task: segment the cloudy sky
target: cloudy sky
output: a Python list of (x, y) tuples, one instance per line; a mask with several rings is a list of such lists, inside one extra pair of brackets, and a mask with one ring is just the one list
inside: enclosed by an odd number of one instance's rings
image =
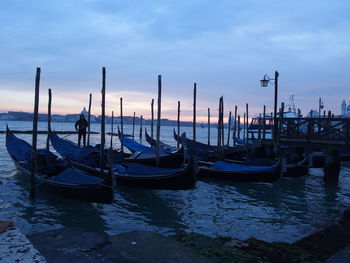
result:
[(275, 69), (280, 72), (279, 102), (287, 102), (290, 95), (295, 95), (295, 105), (305, 113), (311, 108), (318, 109), (318, 97), (323, 97), (325, 108), (339, 114), (342, 99), (350, 100), (350, 2), (346, 0), (295, 0), (291, 1), (271, 0), (224, 0), (214, 1), (198, 0), (178, 1), (62, 0), (58, 1), (24, 0), (1, 0), (0, 17), (0, 112), (11, 110), (32, 111), (35, 71), (36, 67), (42, 68), (40, 112), (46, 112), (47, 88), (53, 89), (53, 113), (77, 113), (88, 104), (89, 93), (93, 93), (93, 113), (100, 114), (101, 67), (107, 67), (107, 112), (115, 111), (119, 115), (119, 98), (123, 97), (125, 114), (130, 115), (135, 111), (137, 115), (150, 116), (150, 101), (157, 96), (157, 75), (161, 74), (163, 79), (163, 117), (176, 118), (177, 101), (181, 101), (183, 119), (191, 117), (193, 82), (197, 83), (198, 116), (205, 120), (208, 106), (212, 109), (213, 115), (217, 114), (219, 96), (224, 95), (225, 111), (233, 110), (235, 104), (243, 114), (245, 103), (249, 103), (251, 115), (260, 112), (265, 103), (271, 112), (273, 108), (273, 86), (261, 88), (258, 81), (266, 74), (273, 77)]

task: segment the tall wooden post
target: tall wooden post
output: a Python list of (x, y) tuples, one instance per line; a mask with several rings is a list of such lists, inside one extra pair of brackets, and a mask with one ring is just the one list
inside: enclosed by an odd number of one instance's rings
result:
[(31, 198), (35, 198), (35, 186), (36, 182), (35, 177), (37, 165), (37, 126), (38, 118), (39, 98), (40, 77), (41, 72), (41, 68), (38, 67), (36, 70), (35, 87), (34, 111), (33, 120), (33, 125), (32, 146), (32, 150), (31, 157), (32, 161), (31, 180), (31, 187), (30, 196)]
[(162, 88), (161, 75), (158, 75), (158, 101), (157, 118), (157, 126), (156, 151), (156, 163), (157, 167), (159, 167), (159, 163), (160, 145), (160, 134), (161, 116), (161, 90)]
[(266, 137), (266, 107), (264, 104), (263, 111), (263, 139), (267, 138)]
[(221, 96), (219, 100), (219, 105), (218, 120), (218, 126), (217, 124), (218, 128), (217, 126), (218, 130), (217, 143), (218, 150), (220, 150), (221, 144), (221, 134), (222, 136), (221, 129)]
[(237, 128), (238, 136), (236, 136), (240, 139), (241, 125), (240, 119), (240, 115), (238, 115), (238, 123)]
[(111, 126), (111, 132), (110, 145), (111, 149), (112, 148), (113, 136), (114, 126), (113, 128), (114, 122), (114, 111), (112, 111), (112, 115)]
[(87, 142), (87, 146), (91, 145), (90, 144), (90, 127), (91, 111), (91, 105), (92, 99), (92, 95), (90, 92), (89, 96), (89, 100), (88, 115), (88, 133)]
[(124, 99), (120, 98), (120, 113), (121, 129), (121, 135), (120, 133), (121, 139), (120, 137), (121, 141), (120, 139), (121, 143), (121, 149), (122, 153), (124, 151), (123, 146), (124, 146), (123, 141), (123, 100)]
[(208, 108), (208, 146), (210, 146), (210, 125), (211, 127), (210, 122), (210, 108)]
[(141, 115), (140, 118), (140, 129), (139, 136), (141, 142), (142, 139), (142, 133), (143, 119), (143, 115)]
[[(180, 101), (178, 101), (177, 116), (177, 133), (179, 137), (177, 138), (180, 138)], [(181, 143), (179, 141), (181, 140), (177, 140), (177, 148), (181, 147), (180, 146), (179, 144)]]
[(46, 148), (49, 152), (50, 147), (49, 140), (51, 129), (51, 108), (52, 96), (51, 89), (49, 89), (48, 92), (48, 97), (49, 95), (48, 102), (48, 117), (47, 122), (48, 130), (46, 144)]
[(154, 135), (153, 129), (154, 127), (154, 99), (152, 99), (151, 106), (151, 137), (153, 141)]
[(273, 133), (273, 137), (276, 141), (277, 136), (276, 135), (278, 127), (277, 126), (277, 112), (278, 94), (278, 82), (279, 74), (276, 70), (275, 73), (274, 84), (274, 120)]
[(281, 132), (282, 128), (282, 124), (284, 113), (284, 102), (282, 102), (281, 104), (280, 113), (279, 111), (279, 116), (278, 129), (276, 143), (277, 143), (276, 146), (276, 150), (277, 154), (275, 155), (279, 156), (281, 148), (280, 145)]
[(261, 132), (262, 120), (261, 113), (259, 114), (258, 125), (258, 140), (261, 140)]
[(104, 163), (104, 157), (105, 137), (105, 97), (106, 77), (106, 70), (104, 66), (102, 69), (102, 88), (101, 92), (102, 96), (101, 109), (101, 137), (100, 156), (100, 167), (101, 177), (103, 177)]
[(243, 139), (246, 140), (247, 139), (246, 136), (246, 113), (244, 113), (244, 114), (243, 118), (244, 116), (243, 122)]
[(231, 124), (231, 119), (232, 115), (231, 117), (232, 114), (230, 110), (229, 114), (228, 125), (228, 135), (227, 142), (227, 146), (229, 146), (230, 138)]
[(248, 103), (246, 103), (246, 139), (248, 144), (249, 134), (249, 116), (248, 107)]
[(233, 144), (235, 147), (236, 143), (236, 139), (235, 141), (237, 134), (236, 136), (237, 128), (237, 105), (235, 105), (235, 111), (234, 120), (234, 124), (233, 139)]
[(135, 130), (135, 114), (136, 114), (134, 111), (133, 115), (133, 119), (132, 126), (133, 124), (132, 129), (132, 137), (134, 140)]
[(221, 128), (221, 138), (222, 140), (221, 145), (223, 149), (224, 147), (224, 142), (225, 144), (224, 137), (224, 106), (223, 95), (221, 98), (221, 123), (222, 121)]
[(196, 139), (196, 83), (194, 83), (193, 96), (193, 140), (195, 143)]

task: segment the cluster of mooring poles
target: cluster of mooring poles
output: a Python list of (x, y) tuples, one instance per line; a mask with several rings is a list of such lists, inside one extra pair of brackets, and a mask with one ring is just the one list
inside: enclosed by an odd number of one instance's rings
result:
[[(227, 139), (225, 145), (224, 101), (222, 95), (219, 99), (217, 134), (217, 151), (222, 153), (225, 147), (230, 145), (231, 137), (233, 147), (244, 144), (248, 155), (250, 148), (255, 148), (259, 145), (265, 147), (273, 144), (275, 156), (282, 159), (282, 167), (286, 157), (285, 151), (282, 146), (293, 147), (303, 151), (310, 161), (311, 166), (313, 150), (322, 149), (326, 154), (324, 165), (324, 181), (329, 182), (338, 181), (340, 166), (339, 150), (349, 149), (350, 137), (350, 119), (337, 118), (329, 111), (326, 117), (326, 110), (321, 117), (321, 111), (324, 107), (323, 102), (319, 97), (319, 106), (318, 117), (313, 117), (303, 118), (299, 109), (297, 118), (284, 118), (285, 108), (283, 102), (277, 114), (278, 92), (278, 82), (279, 74), (276, 70), (274, 79), (270, 79), (266, 74), (260, 84), (266, 88), (270, 81), (274, 81), (274, 113), (268, 116), (266, 112), (266, 105), (263, 106), (263, 113), (256, 118), (257, 139), (249, 127), (254, 124), (254, 118), (249, 126), (249, 106), (247, 102), (243, 116), (243, 123), (241, 123), (241, 116), (238, 112), (238, 106), (234, 106), (234, 115), (230, 110), (228, 117), (228, 130)], [(35, 197), (35, 175), (37, 168), (37, 136), (38, 132), (37, 125), (38, 120), (40, 79), (41, 69), (37, 67), (36, 71), (32, 145), (32, 165), (31, 188), (30, 196)], [(105, 144), (105, 103), (106, 81), (106, 68), (102, 67), (101, 114), (100, 170), (102, 176), (105, 166), (103, 155)], [(156, 163), (159, 167), (160, 143), (161, 108), (162, 86), (162, 76), (158, 75), (157, 123), (156, 130)], [(197, 118), (197, 83), (193, 84), (193, 141), (196, 142), (197, 138), (196, 124)], [(51, 131), (51, 116), (52, 90), (48, 89), (48, 135), (45, 146), (49, 151), (49, 135)], [(89, 96), (87, 145), (90, 146), (90, 137), (91, 131), (90, 127), (92, 95), (90, 92)], [(207, 108), (208, 146), (211, 146), (211, 109)], [(120, 136), (124, 135), (123, 110), (123, 98), (120, 98)], [(108, 162), (112, 161), (112, 155), (114, 111), (112, 111), (112, 118), (110, 148), (108, 155)], [(151, 138), (154, 139), (154, 98), (151, 102)], [(180, 100), (177, 104), (177, 133), (180, 137)], [(132, 132), (132, 138), (135, 139), (135, 125), (136, 113), (133, 111)], [(142, 141), (143, 123), (143, 116), (141, 114), (139, 136)], [(268, 130), (272, 130), (272, 139), (267, 139), (266, 135)], [(123, 139), (121, 141), (121, 151), (124, 151)], [(177, 147), (180, 148), (180, 140), (177, 140)], [(300, 129), (307, 126), (306, 132)], [(342, 128), (337, 128), (338, 124)]]

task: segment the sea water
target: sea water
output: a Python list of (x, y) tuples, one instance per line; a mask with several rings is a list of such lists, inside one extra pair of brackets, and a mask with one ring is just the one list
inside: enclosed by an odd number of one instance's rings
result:
[[(119, 186), (115, 190), (115, 201), (111, 204), (95, 204), (66, 198), (41, 191), (39, 186), (35, 201), (30, 200), (29, 195), (30, 179), (17, 171), (6, 150), (4, 133), (0, 135), (0, 219), (12, 219), (24, 234), (66, 227), (79, 228), (85, 231), (103, 231), (109, 234), (115, 234), (135, 230), (151, 230), (167, 235), (182, 232), (194, 232), (211, 236), (229, 236), (243, 240), (252, 237), (268, 241), (279, 241), (292, 242), (336, 222), (341, 216), (342, 211), (350, 206), (350, 167), (342, 166), (338, 186), (329, 186), (323, 183), (323, 169), (310, 169), (309, 175), (299, 178), (282, 178), (274, 184), (262, 183), (241, 183), (205, 180), (199, 180), (194, 189), (177, 191), (139, 189)], [(163, 126), (161, 130), (161, 140), (169, 144), (177, 145), (173, 138), (173, 127)], [(8, 121), (9, 127), (14, 130), (31, 130), (32, 122)], [(74, 123), (52, 123), (53, 130), (74, 130)], [(202, 142), (207, 142), (207, 128), (197, 127), (197, 139)], [(46, 143), (46, 135), (38, 135), (38, 147), (44, 147)], [(100, 135), (96, 134), (91, 136), (91, 144), (99, 143)], [(192, 127), (181, 127), (181, 132), (185, 131), (190, 139)], [(17, 136), (31, 143), (31, 135), (19, 134)], [(129, 125), (125, 125), (125, 133), (131, 134), (133, 128)], [(118, 139), (113, 137), (113, 147), (118, 148), (120, 144)], [(92, 124), (91, 131), (100, 131), (99, 124)], [(211, 144), (214, 144), (216, 130), (212, 128)], [(39, 130), (47, 129), (46, 123), (39, 122)], [(67, 139), (77, 141), (77, 135), (69, 135)], [(4, 130), (6, 125), (5, 121), (0, 121), (0, 129)], [(106, 144), (110, 145), (110, 137), (106, 136)], [(110, 125), (106, 125), (106, 132), (110, 131)], [(136, 126), (137, 136), (139, 136), (139, 126)], [(149, 133), (151, 129), (146, 125)], [(143, 139), (142, 143), (147, 144)]]

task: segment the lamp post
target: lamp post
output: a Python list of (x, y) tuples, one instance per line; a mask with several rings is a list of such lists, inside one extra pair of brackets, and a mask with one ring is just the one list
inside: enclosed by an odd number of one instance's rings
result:
[(261, 80), (260, 81), (262, 87), (267, 87), (270, 81), (271, 82), (273, 83), (275, 88), (274, 93), (274, 116), (273, 135), (272, 133), (273, 139), (276, 139), (277, 131), (277, 108), (278, 90), (278, 80), (279, 74), (276, 70), (274, 79), (269, 78), (268, 74), (263, 76), (265, 77)]

